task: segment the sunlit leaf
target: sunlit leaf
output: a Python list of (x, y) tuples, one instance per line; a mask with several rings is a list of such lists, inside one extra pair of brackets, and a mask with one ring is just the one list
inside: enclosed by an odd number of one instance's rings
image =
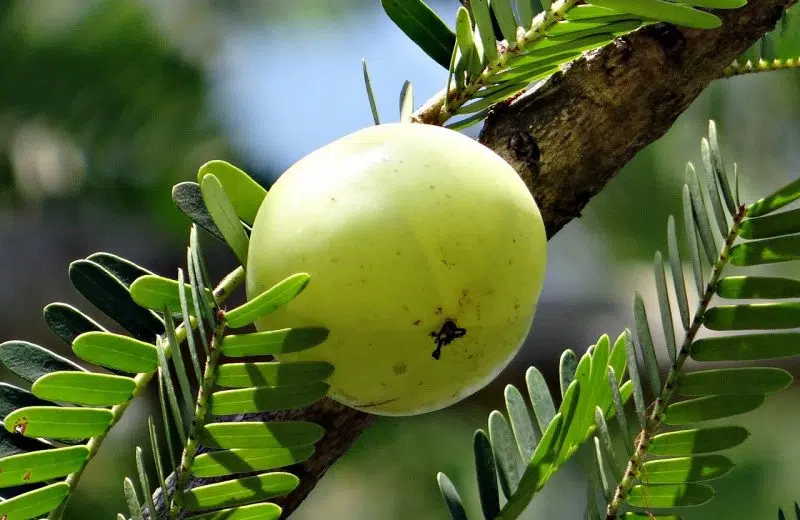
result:
[(14, 519), (29, 519), (36, 518), (49, 512), (58, 507), (70, 491), (70, 486), (65, 482), (59, 482), (15, 497), (9, 500), (0, 502), (0, 518), (5, 517), (10, 520)]
[(224, 337), (221, 348), (224, 355), (230, 357), (240, 357), (270, 355), (302, 351), (320, 344), (326, 340), (329, 334), (329, 329), (314, 327), (310, 328), (284, 329), (245, 334), (229, 335)]
[(5, 428), (10, 432), (14, 432), (30, 437), (43, 437), (59, 439), (81, 439), (102, 434), (107, 430), (113, 420), (113, 414), (109, 409), (101, 408), (88, 408), (41, 406), (35, 406), (18, 409), (7, 415), (4, 420)]
[(206, 175), (213, 174), (218, 180), (240, 219), (252, 225), (255, 220), (256, 215), (267, 193), (265, 189), (251, 177), (239, 168), (225, 161), (219, 160), (213, 160), (206, 163), (199, 168), (197, 180), (198, 184), (202, 186)]
[(246, 504), (279, 496), (289, 493), (299, 484), (299, 480), (294, 474), (278, 472), (272, 472), (219, 483), (205, 485), (193, 488), (185, 493), (184, 497), (186, 509), (190, 511), (195, 511)]
[(80, 469), (88, 458), (89, 451), (84, 445), (67, 447), (33, 452), (5, 457), (0, 459), (0, 487), (6, 487), (45, 481), (62, 477)]
[(217, 369), (216, 384), (220, 386), (241, 388), (259, 386), (271, 386), (300, 384), (326, 380), (333, 372), (335, 367), (325, 362), (297, 361), (299, 362), (263, 362), (241, 363), (227, 363), (220, 365)]
[(239, 328), (247, 325), (287, 304), (304, 290), (309, 283), (310, 275), (303, 273), (297, 273), (286, 278), (244, 304), (226, 312), (225, 317), (228, 326), (232, 328)]
[(322, 398), (326, 395), (330, 385), (320, 382), (303, 385), (292, 385), (273, 387), (258, 387), (218, 391), (211, 395), (209, 401), (209, 412), (216, 415), (228, 415), (242, 413), (262, 412), (283, 409), (305, 407)]
[(123, 371), (129, 373), (145, 373), (154, 371), (158, 365), (157, 350), (154, 345), (125, 336), (106, 332), (87, 332), (77, 337), (73, 344), (73, 350), (78, 357), (84, 360), (98, 365)]
[(677, 425), (719, 419), (741, 414), (754, 410), (764, 403), (765, 395), (721, 395), (702, 397), (670, 404), (664, 413), (664, 423), (671, 425)]
[(659, 434), (652, 438), (649, 448), (649, 452), (654, 455), (661, 456), (675, 456), (710, 453), (727, 449), (737, 446), (742, 443), (749, 437), (749, 433), (745, 428), (738, 426), (722, 426), (717, 427), (676, 431)]
[(785, 278), (750, 276), (733, 276), (720, 279), (716, 287), (717, 295), (723, 298), (736, 299), (769, 299), (800, 298), (800, 280)]
[(108, 406), (124, 403), (130, 400), (136, 388), (136, 382), (131, 378), (113, 375), (81, 372), (58, 372), (45, 375), (35, 381), (32, 387), (32, 392), (38, 397), (55, 401), (64, 401), (83, 405)]
[(206, 424), (200, 432), (201, 443), (206, 446), (225, 449), (246, 448), (257, 448), (262, 449), (283, 447), (287, 448), (298, 447), (314, 444), (324, 436), (325, 430), (315, 423), (291, 421), (251, 422), (223, 422)]
[(729, 458), (719, 455), (707, 455), (703, 456), (673, 458), (647, 461), (642, 465), (641, 478), (644, 483), (649, 485), (658, 484), (679, 484), (687, 482), (699, 482), (711, 480), (723, 477), (733, 469), (734, 465)]
[(626, 502), (632, 506), (648, 508), (663, 508), (699, 506), (709, 502), (714, 496), (714, 489), (706, 485), (692, 483), (688, 484), (642, 485), (637, 485), (632, 488)]
[(213, 451), (199, 455), (195, 460), (192, 466), (192, 473), (198, 477), (210, 477), (230, 475), (241, 473), (250, 473), (283, 467), (302, 462), (310, 457), (314, 451), (313, 444), (290, 448), (237, 449)]

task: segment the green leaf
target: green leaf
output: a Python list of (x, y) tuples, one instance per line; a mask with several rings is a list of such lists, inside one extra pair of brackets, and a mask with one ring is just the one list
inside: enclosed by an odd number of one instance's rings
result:
[(511, 49), (515, 48), (517, 43), (517, 24), (510, 0), (490, 0), (490, 8), (496, 17), (499, 26), (506, 41)]
[(738, 244), (731, 249), (730, 258), (731, 264), (738, 266), (745, 266), (775, 263), (790, 261), (800, 259), (800, 234), (769, 239)]
[(462, 106), (455, 112), (458, 114), (467, 114), (476, 112), (480, 113), (498, 103), (513, 96), (526, 88), (527, 83), (520, 84), (514, 83), (483, 97)]
[(755, 394), (766, 394), (776, 392), (784, 389), (791, 385), (793, 379), (790, 373), (780, 368), (764, 367), (745, 367), (743, 368), (728, 368), (699, 371), (681, 375), (678, 380), (677, 387), (680, 394), (686, 396)]
[(110, 253), (103, 252), (99, 252), (88, 256), (87, 259), (96, 263), (103, 267), (128, 287), (139, 277), (153, 274), (152, 272), (124, 258)]
[(206, 163), (199, 168), (197, 182), (201, 186), (206, 175), (213, 174), (219, 181), (224, 191), (228, 197), (239, 218), (250, 225), (254, 223), (258, 211), (268, 192), (251, 177), (243, 171), (229, 163), (221, 160), (214, 160)]
[[(175, 280), (155, 275), (147, 275), (138, 279), (131, 285), (130, 289), (131, 295), (136, 303), (145, 308), (161, 312), (166, 306), (172, 309), (181, 309), (179, 291), (180, 287), (179, 283)], [(190, 284), (183, 284), (187, 291), (191, 291)], [(207, 291), (207, 298), (214, 298), (211, 293)], [(189, 298), (189, 302), (194, 306), (194, 300)]]
[(713, 265), (717, 257), (717, 247), (715, 243), (707, 210), (703, 196), (704, 186), (701, 185), (693, 165), (689, 162), (686, 169), (686, 182), (689, 189), (690, 198), (698, 234), (709, 264)]
[(561, 355), (559, 363), (559, 378), (562, 397), (565, 395), (570, 383), (574, 380), (578, 364), (578, 360), (576, 354), (570, 349), (566, 349)]
[(625, 330), (625, 342), (628, 361), (628, 368), (630, 380), (633, 388), (633, 394), (636, 412), (641, 427), (644, 429), (647, 415), (647, 406), (644, 398), (644, 394), (638, 368), (638, 362), (635, 347), (629, 330)]
[(200, 436), (201, 444), (208, 447), (229, 449), (244, 448), (287, 448), (300, 447), (313, 444), (322, 439), (325, 433), (324, 429), (315, 423), (294, 421), (276, 422), (223, 422), (206, 424), (201, 431)]
[(411, 123), (414, 109), (414, 105), (413, 86), (411, 82), (405, 81), (400, 94), (399, 111), (400, 109), (400, 121), (404, 123)]
[(320, 382), (304, 385), (292, 385), (273, 387), (259, 387), (218, 391), (211, 395), (209, 401), (209, 411), (215, 415), (229, 415), (233, 414), (271, 411), (281, 409), (298, 408), (307, 406), (325, 397), (330, 385)]
[(440, 491), (444, 501), (447, 506), (450, 516), (452, 520), (468, 520), (464, 506), (458, 493), (451, 481), (445, 474), (441, 472), (437, 474), (437, 479)]
[(316, 327), (285, 329), (246, 334), (230, 335), (224, 337), (221, 348), (224, 355), (230, 357), (239, 357), (271, 355), (296, 352), (308, 349), (320, 344), (326, 340), (329, 334), (328, 329)]
[(507, 385), (505, 389), (505, 401), (510, 423), (519, 452), (522, 458), (523, 463), (526, 464), (531, 458), (536, 446), (536, 439), (532, 421), (527, 406), (522, 395), (517, 388), (512, 385)]
[(800, 298), (800, 280), (785, 278), (749, 276), (735, 276), (723, 278), (717, 283), (716, 290), (718, 296), (731, 299), (767, 299)]
[(214, 174), (209, 173), (204, 175), (200, 184), (203, 199), (208, 210), (226, 241), (233, 251), (242, 266), (247, 265), (247, 257), (249, 246), (249, 239), (232, 204), (225, 191), (220, 181)]
[(469, 74), (474, 75), (480, 74), (482, 67), (481, 57), (478, 56), (478, 50), (475, 43), (472, 27), (472, 22), (468, 10), (462, 6), (457, 10), (456, 25), (456, 36), (458, 45), (462, 55), (469, 58), (469, 66), (468, 68)]
[(595, 49), (613, 41), (614, 37), (611, 33), (591, 34), (564, 41), (564, 38), (549, 38), (543, 39), (529, 47), (531, 50), (519, 55), (509, 57), (506, 61), (506, 66), (513, 67), (535, 63), (542, 63), (544, 59), (554, 56), (570, 53), (581, 53), (586, 51)]
[(498, 58), (497, 47), (491, 15), (489, 7), (489, 0), (472, 0), (470, 5), (472, 9), (472, 15), (475, 21), (476, 28), (479, 34), (483, 49), (485, 62), (490, 63), (495, 61)]
[(556, 413), (554, 404), (546, 382), (540, 371), (534, 367), (530, 367), (527, 371), (525, 376), (528, 393), (539, 428), (539, 432), (544, 432), (552, 420)]
[(524, 465), (512, 434), (511, 429), (505, 417), (499, 411), (495, 410), (489, 415), (488, 424), (493, 456), (497, 466), (501, 489), (506, 498), (510, 498), (516, 490), (524, 470)]
[[(182, 322), (187, 328), (186, 339), (188, 349), (194, 370), (196, 381), (202, 381), (203, 375), (199, 360), (194, 337), (194, 331), (190, 325), (192, 321), (189, 305), (188, 295), (190, 291), (184, 282), (184, 274), (182, 269), (178, 269), (178, 290), (180, 314)], [(205, 335), (205, 331), (201, 324), (197, 323), (197, 327), (201, 335)]]
[(714, 489), (706, 485), (690, 483), (692, 484), (672, 484), (647, 486), (639, 485), (633, 487), (627, 499), (627, 503), (635, 507), (652, 508), (690, 507), (703, 505), (711, 500), (714, 496)]
[[(705, 137), (701, 142), (702, 159), (708, 183), (708, 193), (710, 197), (712, 209), (721, 237), (727, 237), (729, 228), (725, 213), (720, 197), (720, 186), (719, 179), (715, 172), (714, 163), (711, 157), (710, 145)], [(727, 180), (727, 174), (723, 172), (722, 176)], [(720, 165), (722, 163), (720, 158)]]
[(751, 218), (766, 215), (775, 211), (787, 205), (800, 198), (800, 179), (796, 179), (772, 194), (758, 201), (747, 207), (746, 211), (746, 215)]
[(703, 318), (704, 325), (711, 330), (743, 330), (786, 329), (800, 327), (800, 303), (790, 302), (788, 303), (766, 303), (718, 306), (707, 310)]
[(677, 350), (672, 318), (672, 311), (667, 288), (666, 277), (663, 260), (660, 251), (656, 251), (654, 259), (654, 273), (656, 289), (661, 317), (661, 322), (664, 333), (666, 346), (671, 361), (674, 365), (677, 357)]
[[(562, 416), (559, 412), (548, 425), (520, 482), (517, 492), (505, 505), (501, 511), (501, 518), (516, 518), (525, 510), (535, 494), (547, 481), (554, 470), (554, 463), (562, 433), (564, 421)], [(573, 404), (575, 390), (567, 392)], [(577, 389), (577, 383), (571, 387)]]
[(629, 450), (633, 443), (628, 424), (621, 394), (613, 367), (608, 367), (608, 382), (612, 398), (613, 414), (617, 419), (619, 426), (620, 433), (622, 436), (625, 447)]
[(749, 437), (749, 433), (745, 428), (738, 426), (723, 426), (710, 428), (684, 430), (665, 433), (654, 436), (650, 443), (649, 450), (652, 455), (661, 456), (675, 456), (716, 452), (735, 447), (742, 443)]
[[(171, 378), (162, 340), (159, 339), (157, 346), (159, 365), (158, 372), (159, 384), (163, 386), (163, 392), (166, 396), (171, 414), (174, 421), (174, 429), (178, 432), (180, 439), (182, 445), (186, 446), (186, 432), (183, 420), (182, 411), (178, 402), (174, 386)], [(165, 402), (162, 397), (161, 404), (164, 409)], [(173, 423), (165, 422), (165, 426)]]
[(526, 30), (531, 29), (532, 22), (536, 13), (536, 9), (534, 5), (534, 0), (516, 0), (517, 10), (521, 22), (521, 26)]
[[(592, 356), (587, 352), (581, 358), (577, 367), (575, 380), (578, 384), (578, 399), (575, 405), (574, 416), (570, 421), (565, 422), (566, 428), (565, 434), (558, 458), (555, 460), (558, 466), (573, 454), (573, 449), (586, 440), (588, 430), (594, 423), (593, 419), (592, 390), (590, 379), (592, 367)], [(561, 411), (566, 410), (562, 401)], [(569, 414), (565, 414), (565, 418), (569, 418)]]
[(587, 19), (602, 18), (624, 14), (619, 11), (612, 9), (583, 4), (574, 6), (566, 12), (564, 18), (567, 20), (582, 20)]
[(35, 381), (32, 387), (32, 392), (38, 397), (55, 401), (71, 402), (79, 405), (110, 406), (127, 402), (132, 396), (136, 388), (136, 382), (131, 378), (113, 375), (81, 372), (58, 372), (45, 375)]
[(689, 312), (685, 281), (683, 273), (683, 268), (677, 240), (675, 218), (671, 214), (668, 219), (668, 225), (667, 230), (669, 259), (679, 312), (684, 329), (688, 331), (690, 324), (689, 319)]
[(314, 452), (314, 445), (307, 445), (290, 448), (242, 449), (222, 450), (205, 453), (197, 457), (192, 466), (192, 472), (195, 476), (203, 478), (230, 475), (240, 473), (250, 473), (283, 467), (302, 462), (309, 458)]
[(141, 504), (138, 498), (135, 487), (131, 479), (125, 476), (123, 483), (123, 489), (129, 511), (132, 516), (132, 520), (144, 520), (143, 514), (141, 510)]
[(641, 294), (637, 290), (634, 295), (634, 314), (637, 336), (651, 390), (654, 395), (659, 395), (661, 390), (661, 384), (657, 359), (644, 304)]
[(205, 205), (200, 187), (197, 183), (191, 182), (183, 182), (174, 186), (172, 192), (172, 198), (177, 208), (187, 216), (189, 217), (191, 221), (205, 230), (211, 235), (224, 242), (225, 240), (221, 232), (213, 220)]
[(168, 402), (169, 398), (166, 394), (166, 385), (163, 379), (160, 369), (157, 375), (157, 380), (159, 403), (159, 408), (161, 412), (162, 424), (167, 431), (165, 431), (166, 449), (170, 463), (169, 468), (176, 468), (175, 451), (173, 446), (172, 435), (169, 435), (169, 425), (173, 424), (169, 421)]
[(87, 408), (47, 406), (32, 406), (18, 409), (6, 416), (4, 420), (5, 428), (10, 432), (18, 433), (30, 437), (43, 437), (59, 439), (81, 439), (96, 436), (104, 433), (112, 422), (113, 416), (111, 410), (102, 408)]
[(0, 487), (7, 487), (41, 482), (62, 477), (80, 469), (88, 458), (89, 451), (84, 445), (67, 447), (14, 455), (0, 459)]
[[(595, 409), (595, 424), (596, 438), (602, 445), (602, 454), (611, 470), (613, 476), (617, 482), (620, 482), (622, 477), (622, 466), (617, 458), (616, 453), (608, 427), (602, 410), (598, 405)], [(598, 459), (598, 464), (602, 461)]]
[(450, 61), (451, 53), (456, 43), (456, 36), (423, 0), (381, 0), (382, 5), (389, 18), (414, 42), (435, 61), (447, 70)]
[(747, 239), (757, 239), (768, 238), (791, 234), (800, 232), (800, 208), (795, 210), (787, 211), (772, 215), (762, 217), (745, 219), (740, 225), (740, 237)]
[(684, 184), (683, 191), (684, 225), (690, 252), (695, 283), (696, 290), (699, 298), (702, 298), (705, 288), (703, 278), (703, 272), (695, 224), (695, 214), (691, 202), (691, 198), (688, 186)]
[(151, 516), (156, 510), (152, 495), (154, 491), (151, 487), (144, 465), (143, 453), (140, 447), (136, 445), (135, 455), (137, 471), (142, 492), (145, 497), (145, 501)]
[(54, 334), (68, 345), (72, 345), (73, 341), (80, 335), (86, 332), (95, 331), (106, 331), (103, 327), (87, 316), (75, 308), (67, 304), (61, 303), (51, 303), (44, 307), (44, 317), (45, 321)]
[(5, 501), (0, 502), (0, 518), (4, 517), (10, 520), (20, 520), (36, 518), (49, 512), (58, 507), (70, 491), (70, 485), (65, 482), (60, 482), (28, 492)]
[(148, 416), (148, 430), (151, 446), (151, 450), (158, 479), (158, 483), (163, 491), (167, 488), (163, 467), (163, 460), (158, 441), (158, 437), (152, 416)]
[(721, 20), (712, 14), (694, 9), (685, 5), (659, 0), (591, 0), (592, 5), (613, 9), (651, 19), (655, 19), (681, 26), (702, 29), (714, 29), (721, 26)]
[(380, 125), (380, 120), (377, 105), (368, 69), (366, 60), (362, 58), (362, 69), (365, 86), (374, 122), (375, 125)]
[(288, 303), (302, 292), (309, 283), (310, 277), (307, 273), (296, 273), (284, 279), (246, 303), (225, 313), (226, 324), (232, 328), (239, 328), (248, 325)]
[(0, 344), (0, 362), (9, 370), (21, 378), (31, 383), (40, 377), (49, 373), (59, 371), (86, 371), (83, 368), (68, 360), (51, 352), (43, 347), (23, 341), (14, 340)]
[(125, 336), (106, 332), (86, 332), (76, 338), (73, 344), (73, 351), (80, 359), (99, 365), (133, 374), (153, 372), (158, 367), (157, 350), (154, 345)]
[(275, 504), (271, 503), (262, 503), (221, 510), (194, 516), (188, 517), (192, 520), (277, 520), (280, 516), (282, 512), (281, 508)]
[(800, 355), (800, 333), (777, 333), (775, 334), (753, 334), (722, 337), (703, 338), (695, 341), (692, 345), (690, 357), (697, 361), (738, 361), (768, 359), (775, 359)]
[(666, 409), (664, 415), (664, 423), (670, 425), (677, 425), (724, 418), (745, 413), (756, 409), (764, 403), (765, 395), (719, 395), (702, 397), (670, 404)]
[(684, 457), (648, 461), (643, 464), (641, 472), (641, 481), (647, 485), (660, 484), (679, 484), (687, 482), (699, 482), (712, 480), (723, 477), (733, 469), (734, 465), (729, 458), (719, 455), (705, 455), (707, 456)]
[[(721, 189), (722, 194), (729, 212), (733, 217), (736, 213), (736, 203), (733, 196), (719, 146), (715, 121), (709, 120), (709, 146), (711, 161), (715, 178)], [(719, 8), (736, 8), (744, 6), (747, 1), (737, 0), (703, 0), (702, 3), (698, 0), (692, 0), (692, 4), (700, 7)], [(683, 3), (691, 3), (684, 0)]]
[(134, 302), (127, 288), (109, 272), (96, 263), (86, 260), (78, 260), (71, 264), (69, 270), (69, 277), (75, 287), (87, 300), (137, 338), (143, 341), (153, 341), (156, 335), (164, 333), (163, 324), (155, 314), (141, 307)]
[(499, 496), (496, 471), (496, 466), (489, 437), (484, 431), (479, 429), (475, 433), (473, 440), (473, 449), (476, 467), (477, 482), (482, 511), (485, 518), (495, 518), (500, 511), (499, 500)]
[(299, 480), (295, 475), (289, 473), (273, 472), (193, 488), (185, 493), (185, 506), (187, 510), (192, 511), (240, 505), (263, 500), (287, 494), (297, 487)]
[[(176, 332), (170, 309), (165, 307), (165, 320), (167, 341), (170, 347), (172, 364), (174, 366), (185, 407), (190, 413), (194, 411), (195, 407), (195, 396), (191, 389), (180, 346), (177, 341)], [(168, 370), (160, 363), (164, 372)]]
[(333, 365), (323, 362), (297, 361), (299, 362), (259, 362), (222, 364), (217, 369), (216, 384), (223, 387), (230, 387), (241, 388), (257, 386), (264, 386), (293, 385), (322, 381), (328, 378), (334, 371)]

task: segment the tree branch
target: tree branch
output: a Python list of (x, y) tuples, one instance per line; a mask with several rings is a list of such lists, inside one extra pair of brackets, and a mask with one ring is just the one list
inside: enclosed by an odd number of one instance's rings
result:
[(724, 20), (720, 30), (682, 30), (667, 24), (650, 26), (618, 40), (571, 63), (565, 70), (554, 75), (540, 88), (494, 110), (487, 120), (481, 133), (480, 141), (503, 157), (521, 176), (537, 201), (550, 236), (581, 214), (581, 210), (636, 153), (663, 135), (678, 117), (710, 82), (722, 76), (724, 69), (763, 35), (774, 27), (784, 9), (797, 0), (751, 0), (744, 8), (714, 12)]
[[(636, 153), (665, 133), (676, 119), (711, 81), (721, 76), (724, 68), (774, 26), (784, 9), (797, 0), (751, 0), (747, 6), (737, 10), (716, 12), (724, 21), (723, 28), (714, 31), (680, 30), (665, 24), (648, 27), (583, 57), (552, 77), (540, 88), (494, 110), (487, 120), (479, 140), (494, 150), (513, 166), (523, 179), (540, 206), (549, 237), (553, 235), (572, 219), (579, 216), (582, 209)], [(348, 408), (327, 399), (300, 412), (247, 416), (247, 420), (271, 420), (302, 419), (320, 424), (327, 431), (311, 460), (290, 469), (301, 477), (301, 484), (293, 493), (276, 501), (283, 507), (285, 519), (300, 505), (326, 471), (352, 444), (371, 421), (371, 416)]]

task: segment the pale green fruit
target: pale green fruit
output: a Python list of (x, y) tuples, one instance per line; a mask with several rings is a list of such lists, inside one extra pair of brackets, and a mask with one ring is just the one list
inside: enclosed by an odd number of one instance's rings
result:
[[(506, 162), (486, 147), (461, 134), (439, 127), (416, 124), (390, 124), (363, 129), (313, 152), (286, 171), (271, 188), (256, 217), (250, 243), (247, 277), (247, 294), (252, 298), (293, 272), (308, 272), (312, 278), (306, 291), (283, 308), (257, 323), (259, 330), (322, 325), (331, 331), (326, 343), (304, 352), (280, 356), (280, 360), (321, 360), (334, 364), (330, 396), (344, 404), (379, 415), (412, 415), (440, 409), (461, 400), (488, 384), (511, 360), (527, 336), (543, 283), (546, 259), (546, 236), (540, 212), (522, 180)], [(439, 346), (434, 336), (448, 337), (453, 341)]]

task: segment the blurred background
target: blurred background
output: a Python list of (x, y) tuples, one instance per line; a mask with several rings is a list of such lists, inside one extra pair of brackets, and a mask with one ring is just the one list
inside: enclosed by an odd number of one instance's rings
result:
[[(70, 261), (100, 250), (119, 254), (169, 277), (184, 259), (188, 220), (171, 204), (170, 189), (177, 182), (194, 179), (198, 166), (211, 159), (228, 159), (268, 186), (292, 163), (318, 147), (372, 123), (361, 77), (361, 57), (367, 58), (383, 119), (397, 120), (397, 97), (404, 79), (414, 82), (418, 105), (445, 85), (446, 73), (402, 35), (385, 16), (377, 0), (267, 0), (261, 2), (200, 0), (0, 0), (0, 317), (0, 339), (28, 339), (69, 355), (45, 327), (40, 309), (51, 301), (67, 301), (89, 310), (66, 278)], [(548, 277), (531, 337), (511, 367), (497, 381), (464, 403), (443, 411), (409, 419), (379, 419), (337, 465), (293, 518), (300, 520), (446, 518), (435, 480), (436, 471), (445, 471), (463, 492), (473, 492), (472, 434), (501, 403), (504, 384), (521, 382), (525, 369), (535, 363), (554, 385), (559, 352), (570, 347), (580, 354), (604, 332), (615, 338), (631, 321), (631, 299), (636, 288), (654, 303), (651, 267), (653, 252), (664, 248), (667, 215), (680, 213), (680, 193), (686, 160), (700, 164), (700, 141), (710, 117), (717, 120), (724, 154), (740, 168), (743, 200), (754, 200), (796, 177), (800, 154), (800, 72), (781, 72), (715, 82), (665, 136), (641, 153), (589, 204), (582, 218), (571, 223), (550, 242)], [(800, 450), (792, 434), (800, 428), (795, 389), (770, 398), (766, 406), (742, 419), (754, 435), (731, 455), (740, 467), (716, 485), (718, 497), (712, 505), (684, 518), (770, 519), (800, 496)], [(133, 445), (146, 446), (146, 417), (156, 410), (152, 396), (135, 402), (86, 473), (68, 511), (67, 518), (106, 518), (124, 509), (122, 478), (135, 475)], [(562, 471), (528, 509), (525, 518), (581, 519), (584, 491), (579, 472)], [(208, 242), (212, 271), (219, 276), (234, 262), (229, 252)], [(458, 1), (440, 0), (430, 2), (452, 24)], [(466, 494), (468, 504), (477, 507), (475, 494)]]

